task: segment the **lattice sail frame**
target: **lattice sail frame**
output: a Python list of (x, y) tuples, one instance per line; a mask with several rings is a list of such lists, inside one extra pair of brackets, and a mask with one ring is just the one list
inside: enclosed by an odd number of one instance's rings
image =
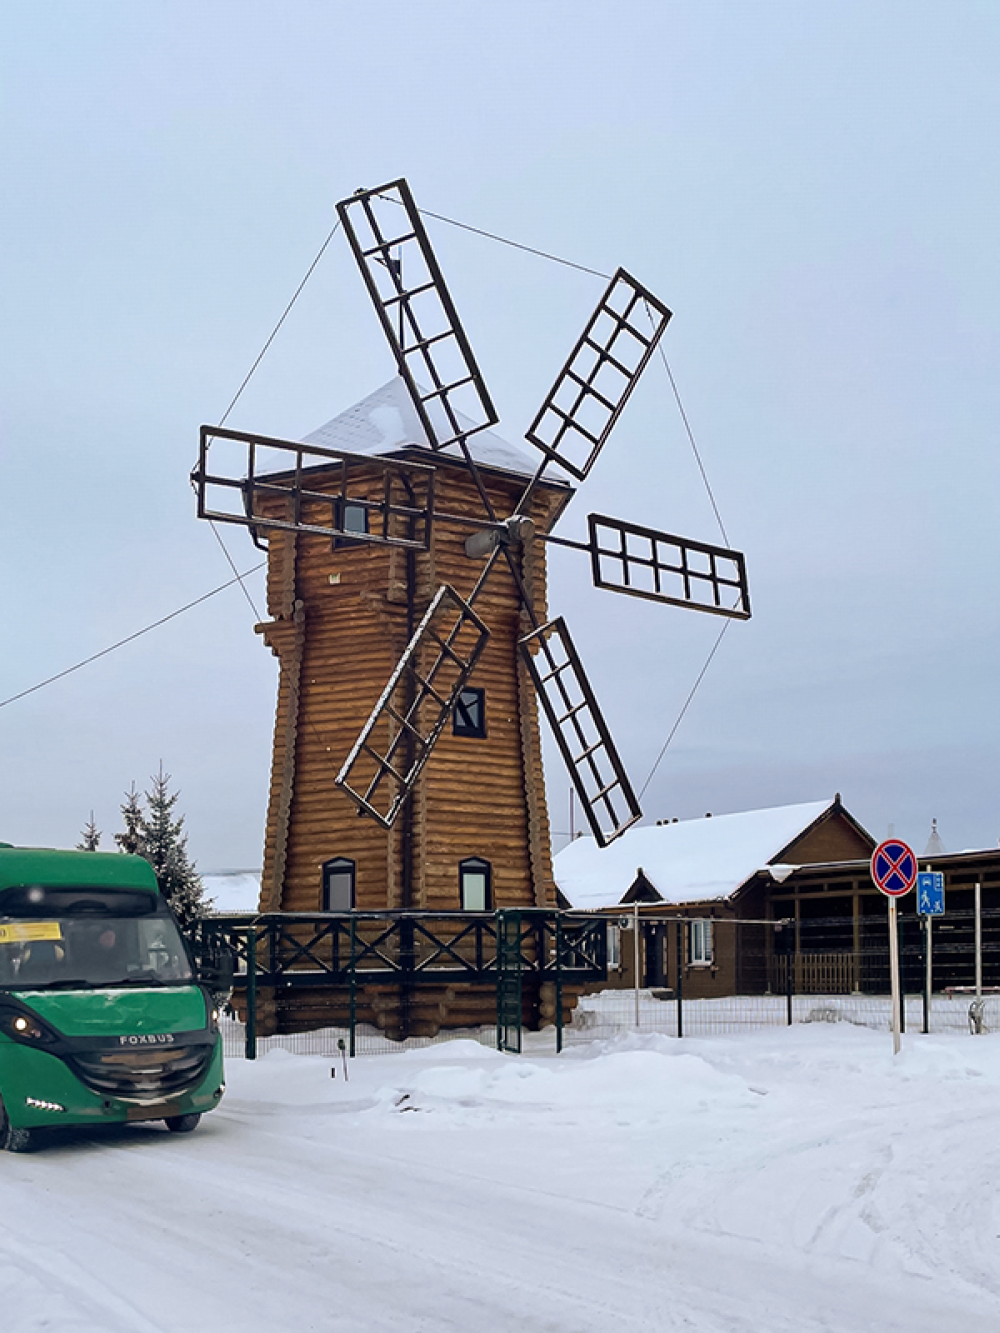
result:
[(602, 848), (641, 818), (641, 809), (563, 619), (556, 617), (519, 640), (521, 652), (560, 751), (573, 782), (596, 841)]
[[(669, 309), (622, 268), (618, 269), (527, 431), (525, 438), (543, 452), (547, 461), (554, 461), (581, 481), (588, 475), (672, 316)], [(573, 450), (583, 450), (583, 461), (574, 461)], [(644, 311), (646, 318), (643, 324), (636, 318)]]
[[(602, 847), (636, 823), (642, 813), (563, 619), (539, 625), (519, 571), (517, 542), (504, 542), (491, 553), (467, 602), (448, 586), (440, 587), (335, 780), (360, 811), (389, 828), (426, 763), (485, 647), (489, 632), (472, 607), (499, 558), (505, 558), (534, 628), (518, 644), (595, 838)], [(458, 446), (476, 483), (490, 527), (497, 521), (467, 441), (499, 420), (405, 179), (341, 200), (337, 210), (412, 403), (432, 450)], [(284, 529), (429, 550), (434, 509), (432, 468), (205, 427), (196, 481), (200, 516), (264, 529)], [(670, 310), (626, 272), (617, 270), (525, 436), (544, 456), (513, 512), (524, 515), (534, 489), (552, 462), (582, 481), (589, 474), (672, 316)], [(742, 554), (591, 514), (589, 550), (595, 587), (739, 618), (750, 614)], [(248, 469), (240, 480), (209, 473), (208, 446), (216, 436), (247, 442)], [(296, 463), (288, 476), (258, 480), (255, 447), (292, 450)], [(353, 465), (383, 469), (383, 497), (349, 494), (348, 475)], [(337, 496), (309, 488), (307, 456), (343, 470)], [(206, 498), (210, 485), (241, 492), (242, 512), (212, 510)], [(346, 505), (362, 504), (371, 530), (363, 534), (342, 525)], [(271, 512), (276, 495), (292, 508), (290, 518), (276, 519)], [(309, 522), (323, 503), (331, 508), (329, 523)], [(398, 483), (410, 503), (398, 504), (392, 490)], [(446, 634), (437, 626), (456, 610)], [(429, 670), (421, 661), (437, 645)], [(418, 485), (423, 487), (424, 503), (416, 504)], [(258, 495), (269, 512), (258, 510)]]
[(736, 619), (749, 619), (751, 614), (744, 556), (741, 552), (592, 513), (588, 515), (593, 582), (598, 588)]
[[(498, 422), (498, 417), (406, 181), (401, 179), (374, 190), (362, 191), (337, 205), (338, 213), (397, 364), (431, 446), (438, 451)], [(426, 377), (430, 389), (419, 381), (415, 370)]]
[[(425, 464), (391, 460), (219, 427), (201, 426), (199, 461), (190, 478), (196, 489), (199, 517), (265, 531), (294, 531), (361, 543), (387, 545), (422, 551), (429, 550), (434, 509), (435, 469)], [(242, 444), (246, 449), (245, 462), (236, 475), (211, 469), (210, 446), (218, 441)], [(365, 511), (367, 531), (345, 528), (343, 519), (348, 506)], [(232, 496), (238, 508), (221, 508), (224, 496)], [(262, 452), (271, 460), (263, 475), (259, 463)], [(288, 467), (274, 471), (272, 465), (288, 458)], [(373, 490), (372, 476), (381, 473), (380, 484)]]
[[(488, 627), (450, 585), (442, 585), (436, 592), (365, 725), (334, 781), (356, 805), (360, 812), (370, 816), (389, 829), (425, 765), (490, 637)], [(431, 653), (429, 666), (421, 659)]]

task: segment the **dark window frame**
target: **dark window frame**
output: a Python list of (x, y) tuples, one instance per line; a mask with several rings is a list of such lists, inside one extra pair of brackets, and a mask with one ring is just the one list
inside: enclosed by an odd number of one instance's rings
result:
[[(352, 530), (359, 533), (368, 534), (370, 530), (369, 523), (369, 509), (359, 501), (341, 497), (336, 500), (336, 526), (346, 530), (346, 517), (350, 511), (359, 511), (363, 518), (363, 527)], [(357, 539), (350, 536), (335, 536), (332, 541), (333, 549), (360, 544)]]
[[(330, 858), (322, 863), (321, 870), (321, 899), (323, 911), (354, 911), (356, 904), (356, 875), (357, 869), (355, 859), (339, 856)], [(330, 872), (335, 870), (339, 874), (350, 873), (350, 906), (346, 908), (332, 908), (329, 904), (329, 891), (328, 876)]]
[[(464, 858), (459, 863), (459, 898), (462, 911), (492, 911), (492, 867), (490, 862), (484, 858), (475, 856)], [(483, 875), (485, 880), (484, 896), (485, 900), (483, 907), (471, 908), (466, 905), (466, 874)]]
[[(485, 689), (480, 687), (468, 686), (461, 691), (453, 713), (453, 735), (464, 738), (486, 738)], [(462, 701), (469, 695), (476, 695), (475, 703)], [(478, 721), (470, 711), (470, 707), (478, 710)]]

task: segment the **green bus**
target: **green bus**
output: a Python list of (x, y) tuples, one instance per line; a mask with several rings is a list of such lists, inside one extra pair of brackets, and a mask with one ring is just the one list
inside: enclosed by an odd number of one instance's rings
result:
[(202, 1114), (218, 1105), (225, 1088), (216, 999), (212, 991), (230, 985), (232, 963), (198, 973), (187, 944), (157, 884), (152, 867), (141, 857), (123, 854), (19, 848), (0, 843), (0, 1148), (16, 1152), (31, 1149), (41, 1128), (162, 1120), (174, 1133), (194, 1130)]

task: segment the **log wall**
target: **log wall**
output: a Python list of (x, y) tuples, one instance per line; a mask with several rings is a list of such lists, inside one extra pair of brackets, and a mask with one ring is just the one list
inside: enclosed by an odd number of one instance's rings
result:
[[(356, 863), (356, 907), (361, 910), (395, 909), (454, 910), (459, 907), (459, 862), (471, 856), (486, 859), (492, 868), (492, 907), (555, 905), (536, 700), (517, 651), (517, 638), (529, 628), (506, 560), (500, 558), (474, 607), (492, 633), (469, 684), (485, 689), (486, 737), (456, 737), (448, 724), (407, 803), (390, 831), (362, 816), (333, 780), (378, 699), (417, 622), (442, 582), (468, 597), (484, 563), (465, 556), (464, 543), (473, 528), (437, 522), (428, 553), (369, 544), (337, 545), (322, 537), (275, 532), (269, 536), (268, 607), (272, 620), (257, 630), (281, 661), (260, 909), (313, 912), (322, 909), (321, 866), (332, 857), (347, 857)], [(435, 511), (475, 517), (483, 515), (482, 502), (465, 468), (437, 458)], [(545, 619), (545, 549), (536, 541), (525, 548), (520, 562), (539, 620)], [(521, 479), (486, 473), (488, 495), (500, 518), (511, 512), (524, 487)], [(545, 529), (566, 499), (566, 488), (542, 485), (533, 500), (532, 516)], [(372, 498), (381, 488), (381, 475), (372, 474)], [(311, 476), (309, 486), (322, 490), (322, 482)]]

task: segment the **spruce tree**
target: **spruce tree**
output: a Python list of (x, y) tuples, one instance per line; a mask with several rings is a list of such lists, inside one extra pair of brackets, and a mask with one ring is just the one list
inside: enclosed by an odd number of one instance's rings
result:
[(86, 851), (96, 851), (99, 847), (101, 835), (95, 824), (93, 811), (91, 811), (89, 823), (84, 826), (81, 835), (81, 842), (77, 844), (77, 850)]
[(151, 778), (152, 788), (145, 793), (146, 809), (140, 812), (138, 829), (139, 837), (138, 851), (152, 866), (162, 893), (177, 916), (182, 927), (186, 929), (205, 914), (204, 886), (187, 851), (187, 835), (183, 832), (184, 816), (174, 817), (174, 809), (180, 793), (169, 791), (170, 775), (164, 773), (161, 761), (158, 774)]
[(113, 835), (121, 853), (139, 854), (142, 837), (142, 828), (143, 814), (140, 797), (133, 782), (124, 802), (120, 808), (125, 828), (123, 833)]

